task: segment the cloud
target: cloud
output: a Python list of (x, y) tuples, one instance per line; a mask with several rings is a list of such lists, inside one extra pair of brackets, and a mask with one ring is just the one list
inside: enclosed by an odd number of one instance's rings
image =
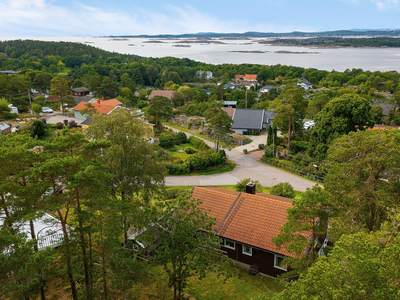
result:
[(377, 8), (382, 11), (394, 8), (398, 6), (399, 2), (398, 0), (371, 0), (373, 4), (374, 3), (375, 3)]
[[(228, 31), (237, 30), (245, 24), (222, 21), (210, 15), (202, 13), (189, 5), (178, 7), (167, 5), (161, 10), (146, 10), (138, 7), (130, 14), (126, 12), (106, 10), (76, 2), (66, 6), (56, 5), (55, 1), (43, 0), (0, 0), (0, 28), (3, 36), (76, 36), (105, 35), (179, 33), (184, 33), (206, 31)], [(156, 12), (163, 11), (163, 13)]]

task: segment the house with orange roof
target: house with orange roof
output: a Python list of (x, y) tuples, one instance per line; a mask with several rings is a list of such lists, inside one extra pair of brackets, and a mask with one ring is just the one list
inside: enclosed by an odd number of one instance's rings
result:
[(151, 99), (156, 96), (161, 96), (166, 97), (170, 100), (172, 100), (173, 97), (176, 92), (177, 91), (160, 90), (152, 90), (152, 91), (148, 98), (149, 100), (153, 100)]
[(103, 100), (105, 99), (103, 98), (99, 99), (95, 102), (81, 102), (76, 106), (73, 108), (74, 114), (74, 118), (77, 119), (85, 120), (89, 117), (87, 116), (89, 115), (85, 114), (80, 113), (84, 110), (87, 110), (89, 105), (93, 106), (92, 109), (99, 113), (104, 115), (108, 115), (110, 113), (114, 110), (120, 108), (122, 105), (122, 103), (116, 99)]
[(243, 79), (245, 80), (243, 81), (250, 82), (257, 82), (257, 74), (246, 74)]
[(284, 258), (295, 256), (283, 247), (279, 248), (271, 241), (277, 235), (286, 221), (287, 214), (286, 210), (292, 207), (292, 199), (261, 193), (255, 193), (255, 184), (249, 184), (246, 188), (246, 192), (236, 192), (214, 187), (194, 187), (192, 193), (192, 197), (202, 201), (202, 206), (206, 210), (208, 215), (216, 218), (216, 222), (214, 226), (215, 234), (224, 240), (220, 250), (225, 251), (230, 258), (236, 261), (239, 265), (264, 274), (275, 277), (288, 271), (280, 264)]
[[(192, 197), (201, 201), (200, 205), (209, 216), (216, 219), (212, 229), (216, 235), (222, 239), (221, 250), (241, 267), (275, 277), (288, 271), (282, 262), (286, 257), (292, 257), (296, 255), (289, 252), (283, 247), (278, 248), (271, 240), (276, 237), (287, 220), (287, 209), (292, 207), (292, 199), (263, 193), (256, 193), (254, 184), (250, 183), (246, 186), (246, 192), (238, 192), (215, 187), (207, 187), (197, 186), (192, 189)], [(157, 236), (154, 242), (146, 242), (146, 245), (140, 243), (140, 232), (136, 232), (129, 237), (138, 252), (141, 248), (149, 253), (155, 251)], [(308, 249), (303, 249), (305, 254)]]

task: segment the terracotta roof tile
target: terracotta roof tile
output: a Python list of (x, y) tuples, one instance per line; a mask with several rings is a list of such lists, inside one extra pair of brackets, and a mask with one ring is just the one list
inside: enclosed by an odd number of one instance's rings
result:
[(216, 223), (220, 228), (217, 233), (218, 236), (263, 249), (288, 256), (294, 256), (282, 247), (278, 250), (272, 240), (279, 232), (286, 221), (287, 214), (286, 209), (292, 207), (291, 203), (291, 199), (261, 193), (255, 194), (242, 193), (237, 197), (239, 193), (216, 188), (204, 187), (195, 187), (193, 191), (193, 197), (202, 200), (204, 207), (208, 207), (212, 210), (207, 214), (217, 218)]
[(148, 98), (150, 101), (153, 97), (157, 96), (161, 96), (166, 97), (170, 100), (171, 100), (173, 96), (176, 92), (176, 91), (159, 90), (152, 90), (152, 91), (149, 97)]
[[(99, 102), (95, 102), (91, 103), (96, 111), (102, 114), (107, 114), (114, 110), (117, 106), (122, 104), (121, 102), (116, 99), (110, 99), (108, 100), (104, 100)], [(87, 108), (86, 105), (89, 102), (82, 102), (73, 108), (74, 111), (79, 111), (83, 110)]]
[(256, 80), (257, 78), (257, 74), (247, 74), (244, 76), (244, 80)]

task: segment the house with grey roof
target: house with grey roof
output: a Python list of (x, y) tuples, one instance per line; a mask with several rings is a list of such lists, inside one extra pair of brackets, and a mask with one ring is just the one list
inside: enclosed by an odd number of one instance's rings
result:
[(7, 125), (9, 124), (4, 123), (0, 123), (0, 134), (6, 135), (7, 134), (11, 133), (11, 126)]
[(224, 101), (224, 107), (227, 107), (236, 108), (237, 104), (237, 101)]
[(275, 114), (275, 110), (253, 109), (236, 109), (233, 116), (233, 121), (232, 130), (237, 134), (244, 134), (249, 133), (253, 131), (257, 131), (261, 132), (263, 130), (267, 129), (272, 123)]
[(390, 110), (395, 108), (397, 106), (391, 103), (380, 102), (376, 101), (372, 101), (372, 106), (378, 106), (382, 107), (382, 115), (384, 116), (388, 116)]

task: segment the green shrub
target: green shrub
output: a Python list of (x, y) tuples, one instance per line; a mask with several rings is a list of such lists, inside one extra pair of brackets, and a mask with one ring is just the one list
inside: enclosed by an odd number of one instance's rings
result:
[(187, 128), (190, 129), (191, 129), (192, 123), (193, 122), (189, 121), (187, 123)]
[(243, 149), (243, 153), (246, 154), (248, 153), (248, 150), (247, 149)]
[(173, 135), (174, 134), (166, 133), (162, 133), (159, 138), (159, 143), (160, 147), (167, 149), (172, 148), (175, 144), (175, 139)]
[(202, 124), (201, 120), (197, 120), (199, 121), (196, 121), (195, 125), (196, 123), (196, 126), (201, 126), (201, 122)]
[(260, 132), (257, 130), (253, 130), (251, 133), (251, 134), (256, 136), (260, 135)]
[(46, 125), (41, 121), (37, 120), (33, 123), (31, 131), (31, 136), (33, 137), (37, 136), (39, 138), (45, 135), (46, 131)]
[(196, 149), (198, 149), (202, 151), (209, 150), (210, 148), (204, 141), (196, 137), (192, 136), (190, 136), (188, 140), (189, 143), (193, 145)]
[(1, 116), (1, 118), (5, 120), (9, 120), (18, 118), (18, 114), (7, 112), (3, 112)]
[(245, 178), (238, 182), (237, 183), (235, 186), (235, 190), (239, 192), (245, 192), (246, 190), (246, 185), (250, 182), (254, 183), (256, 186), (256, 191), (262, 192), (262, 186), (259, 182), (258, 180), (253, 180), (250, 178)]
[(187, 147), (186, 149), (185, 147), (185, 151), (184, 149), (185, 153), (189, 154), (193, 154), (197, 152), (193, 149), (189, 147)]
[(308, 146), (309, 143), (305, 141), (292, 141), (290, 144), (290, 150), (293, 152), (305, 152), (307, 150)]
[(294, 199), (295, 197), (295, 193), (293, 187), (287, 182), (283, 183), (280, 183), (272, 187), (270, 193), (273, 195), (275, 195), (290, 198)]
[(187, 137), (185, 133), (183, 132), (178, 132), (175, 136), (175, 144), (179, 145), (180, 144), (186, 143), (187, 141)]
[(265, 148), (265, 144), (259, 144), (258, 147), (259, 150), (263, 150)]
[(168, 171), (169, 175), (175, 175), (186, 174), (190, 173), (190, 170), (186, 162), (181, 164), (170, 164), (166, 165), (166, 167)]

